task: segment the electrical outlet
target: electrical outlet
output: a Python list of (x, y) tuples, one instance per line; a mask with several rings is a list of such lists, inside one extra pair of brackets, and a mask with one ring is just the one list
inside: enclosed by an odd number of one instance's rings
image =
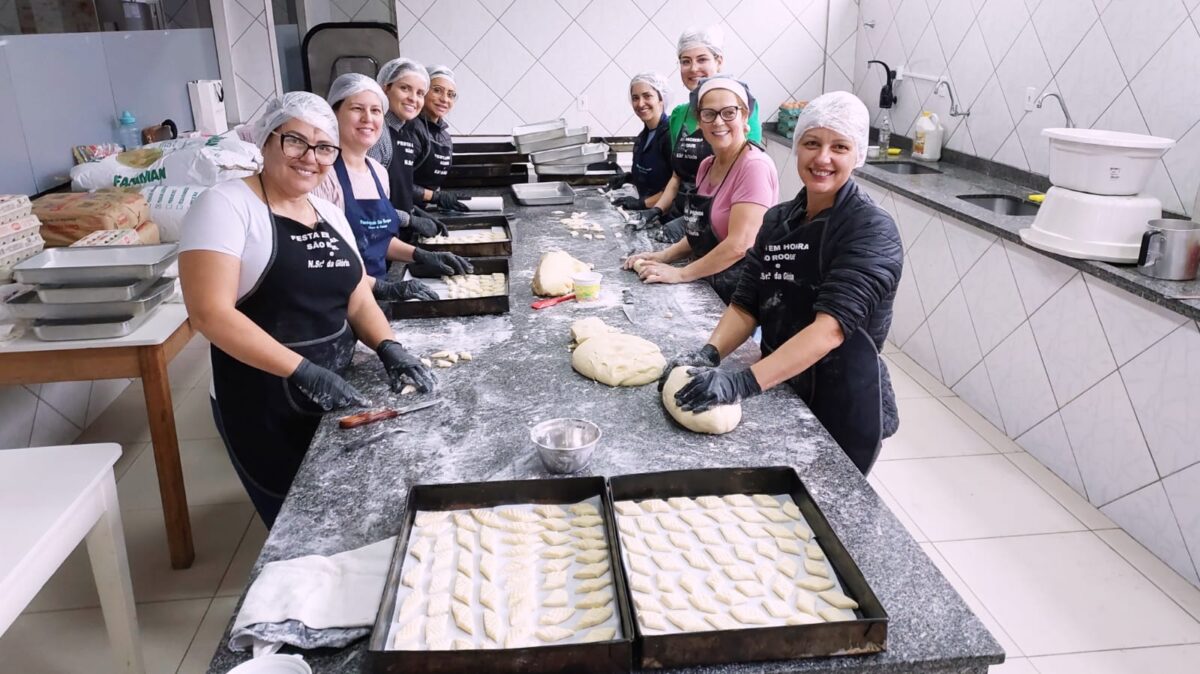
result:
[(580, 95), (576, 100), (576, 109), (579, 111), (585, 111), (588, 109), (586, 96)]
[(1024, 106), (1024, 111), (1031, 111), (1034, 109), (1036, 94), (1036, 87), (1028, 87), (1025, 89)]

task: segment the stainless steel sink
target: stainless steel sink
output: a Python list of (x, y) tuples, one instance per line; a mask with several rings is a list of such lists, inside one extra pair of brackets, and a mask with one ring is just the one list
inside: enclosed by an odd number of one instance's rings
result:
[(919, 164), (912, 162), (889, 162), (881, 161), (867, 163), (875, 168), (902, 175), (940, 174), (941, 171)]
[(1037, 214), (1039, 206), (1035, 203), (1016, 197), (1008, 195), (984, 194), (969, 194), (967, 195), (958, 195), (958, 198), (967, 202), (1001, 215), (1018, 216), (1032, 216)]

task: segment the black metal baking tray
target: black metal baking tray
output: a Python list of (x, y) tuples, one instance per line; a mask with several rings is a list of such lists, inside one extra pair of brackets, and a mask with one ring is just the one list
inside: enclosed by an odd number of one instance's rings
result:
[[(510, 309), (511, 276), (509, 270), (509, 259), (504, 257), (472, 258), (471, 263), (476, 274), (504, 273), (506, 278), (506, 294), (476, 298), (444, 299), (432, 301), (385, 302), (383, 306), (386, 315), (391, 319), (444, 317), (508, 313)], [(405, 270), (405, 278), (439, 278), (442, 274), (415, 264), (409, 264)]]
[(421, 242), (420, 247), (430, 250), (450, 252), (465, 257), (512, 257), (512, 231), (510, 218), (501, 214), (471, 214), (469, 215), (447, 216), (438, 217), (450, 231), (479, 229), (501, 227), (507, 236), (507, 240), (476, 243), (443, 243)]
[[(399, 533), (376, 622), (368, 642), (367, 658), (368, 670), (374, 674), (397, 674), (413, 672), (436, 674), (492, 672), (542, 674), (573, 672), (588, 674), (631, 671), (633, 626), (626, 588), (615, 545), (617, 537), (611, 499), (603, 476), (453, 484), (415, 485), (409, 491), (402, 527)], [(416, 512), (491, 507), (502, 505), (540, 503), (569, 504), (599, 496), (601, 500), (601, 514), (609, 544), (609, 565), (613, 578), (613, 593), (620, 625), (620, 637), (608, 642), (550, 645), (512, 649), (437, 651), (405, 651), (385, 650), (391, 619), (396, 610), (397, 590)]]
[[(684, 496), (743, 494), (790, 494), (822, 547), (844, 589), (859, 603), (856, 620), (830, 623), (674, 634), (644, 635), (635, 620), (638, 660), (643, 668), (657, 668), (875, 653), (886, 650), (888, 616), (870, 586), (793, 469), (789, 467), (764, 467), (760, 468), (720, 468), (636, 474), (610, 478), (610, 502)], [(615, 543), (620, 558), (620, 536)]]
[(443, 183), (444, 187), (458, 188), (463, 187), (478, 187), (505, 186), (520, 183), (528, 182), (529, 176), (528, 165), (523, 163), (490, 163), (469, 165), (456, 163), (452, 165)]

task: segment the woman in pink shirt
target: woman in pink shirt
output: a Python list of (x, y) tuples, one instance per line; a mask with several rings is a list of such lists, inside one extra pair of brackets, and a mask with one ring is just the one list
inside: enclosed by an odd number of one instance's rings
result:
[[(765, 152), (747, 140), (749, 110), (755, 105), (746, 85), (732, 78), (714, 77), (702, 81), (693, 93), (692, 105), (697, 108), (703, 137), (713, 149), (713, 155), (702, 161), (697, 174), (697, 190), (689, 199), (685, 211), (687, 237), (660, 251), (636, 254), (625, 259), (624, 268), (636, 270), (645, 283), (678, 283), (706, 279), (724, 302), (728, 303), (738, 281), (745, 254), (754, 244), (766, 211), (778, 202), (778, 178), (774, 163)], [(682, 267), (671, 263), (691, 257), (692, 261)]]

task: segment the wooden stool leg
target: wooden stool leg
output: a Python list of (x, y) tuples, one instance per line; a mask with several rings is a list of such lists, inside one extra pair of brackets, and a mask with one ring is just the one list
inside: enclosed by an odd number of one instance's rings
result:
[(100, 488), (105, 506), (105, 511), (85, 538), (109, 638), (117, 663), (117, 671), (126, 674), (145, 674), (145, 669), (124, 537), (114, 477), (110, 469)]
[(161, 345), (139, 348), (139, 363), (149, 421), (153, 449), (172, 567), (176, 569), (189, 568), (194, 560), (194, 550), (181, 463), (165, 354)]

